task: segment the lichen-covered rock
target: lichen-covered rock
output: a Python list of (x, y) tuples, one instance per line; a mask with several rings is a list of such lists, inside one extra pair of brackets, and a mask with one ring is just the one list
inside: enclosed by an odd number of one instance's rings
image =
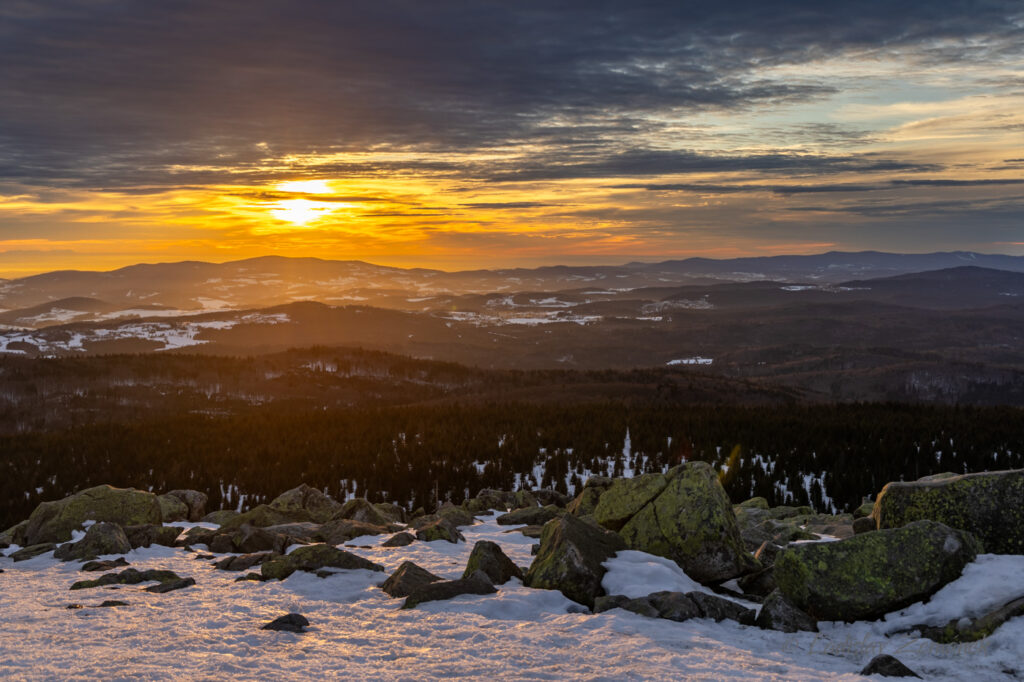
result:
[(609, 530), (620, 531), (626, 523), (666, 489), (669, 480), (666, 475), (659, 473), (652, 473), (630, 478), (615, 479), (601, 495), (592, 513), (598, 523)]
[(231, 516), (221, 523), (221, 530), (227, 531), (246, 525), (257, 527), (264, 527), (284, 524), (299, 521), (309, 520), (308, 514), (303, 513), (297, 514), (284, 512), (269, 506), (261, 504), (248, 511)]
[(692, 578), (701, 582), (720, 582), (759, 570), (759, 566), (746, 549), (740, 536), (732, 507), (714, 469), (706, 462), (691, 462), (670, 470), (666, 475), (668, 482), (664, 490), (625, 524), (620, 533), (628, 548), (643, 551), (673, 560)]
[(854, 534), (856, 535), (877, 530), (877, 523), (875, 519), (869, 516), (861, 517), (854, 520), (852, 527)]
[(564, 513), (564, 510), (552, 505), (544, 507), (531, 507), (518, 509), (499, 516), (496, 518), (496, 523), (500, 525), (516, 525), (520, 524), (531, 525), (540, 525), (542, 526), (552, 519)]
[(457, 543), (461, 541), (466, 541), (464, 537), (454, 524), (445, 519), (437, 519), (420, 528), (416, 532), (416, 539), (427, 542), (438, 540), (443, 540), (453, 543)]
[(272, 552), (259, 552), (240, 555), (234, 555), (226, 557), (214, 563), (214, 567), (220, 570), (233, 571), (240, 571), (247, 570), (256, 565), (261, 564), (278, 556), (278, 555)]
[(602, 494), (612, 485), (613, 479), (601, 476), (591, 476), (586, 482), (583, 489), (574, 500), (569, 503), (566, 508), (569, 513), (577, 517), (592, 516), (596, 508)]
[(626, 549), (626, 544), (617, 534), (586, 523), (570, 515), (563, 515), (548, 522), (544, 527), (539, 550), (523, 581), (528, 587), (559, 590), (571, 600), (593, 607), (595, 597), (605, 594), (601, 582), (607, 570), (602, 564), (621, 550)]
[(189, 511), (188, 505), (176, 496), (165, 494), (157, 497), (160, 508), (163, 522), (169, 522), (184, 521), (188, 519)]
[(208, 496), (204, 493), (199, 491), (188, 489), (176, 489), (168, 492), (167, 495), (175, 497), (182, 501), (188, 508), (187, 520), (193, 522), (200, 521), (206, 513), (205, 509), (208, 501)]
[(367, 500), (363, 498), (354, 498), (344, 503), (334, 514), (331, 520), (351, 520), (374, 526), (388, 526), (391, 522), (390, 518), (383, 513)]
[(745, 596), (753, 595), (755, 597), (766, 597), (772, 592), (778, 588), (774, 578), (774, 571), (772, 565), (755, 573), (746, 575), (738, 579), (737, 584), (743, 592)]
[(596, 596), (593, 607), (593, 614), (602, 613), (613, 609), (618, 608), (643, 616), (651, 618), (659, 618), (659, 611), (651, 604), (647, 597), (632, 598), (622, 595)]
[(629, 598), (622, 595), (602, 596), (596, 598), (593, 610), (595, 614), (615, 608), (619, 608), (651, 618), (661, 618), (681, 622), (694, 618), (708, 618), (716, 621), (731, 620), (749, 625), (754, 623), (755, 612), (729, 600), (700, 592), (683, 593), (679, 592), (661, 591), (637, 598)]
[(444, 580), (409, 560), (401, 564), (394, 574), (381, 584), (381, 588), (385, 593), (394, 598), (406, 597), (428, 584)]
[(902, 528), (873, 532), (834, 542), (804, 544), (790, 547), (777, 558), (774, 567), (774, 576), (780, 590), (794, 605), (820, 620), (857, 620), (874, 619), (925, 598), (959, 576), (964, 566), (972, 560), (980, 550), (980, 544), (969, 534), (932, 521), (919, 521)]
[(24, 520), (0, 533), (0, 549), (5, 549), (13, 545), (24, 546), (26, 542), (25, 532), (28, 525), (28, 520)]
[(529, 492), (540, 506), (554, 505), (561, 508), (565, 508), (573, 499), (572, 497), (552, 489), (536, 489)]
[(195, 585), (196, 583), (195, 579), (190, 577), (166, 581), (144, 588), (144, 591), (151, 593), (162, 594)]
[(220, 525), (224, 524), (233, 518), (239, 515), (239, 511), (223, 509), (211, 512), (203, 516), (200, 520), (203, 522)]
[(408, 532), (401, 532), (396, 534), (381, 544), (381, 546), (390, 548), (407, 546), (416, 540), (416, 536)]
[(762, 497), (753, 497), (741, 503), (737, 506), (744, 509), (754, 509), (769, 510), (769, 504), (766, 498)]
[(542, 506), (538, 502), (535, 496), (529, 490), (520, 490), (515, 492), (515, 499), (514, 508), (517, 509)]
[(278, 557), (265, 562), (261, 566), (261, 573), (264, 578), (283, 580), (296, 571), (315, 571), (322, 568), (361, 569), (376, 571), (384, 571), (384, 567), (349, 552), (324, 544), (314, 544), (295, 549), (291, 554)]
[(504, 584), (513, 577), (523, 579), (523, 572), (503, 551), (499, 545), (493, 542), (484, 540), (476, 543), (469, 557), (463, 577), (468, 578), (478, 570), (486, 574), (492, 583), (496, 585)]
[(373, 506), (379, 513), (391, 523), (405, 523), (407, 515), (405, 509), (399, 505), (388, 503), (375, 503)]
[(264, 527), (266, 528), (262, 529), (269, 533), (279, 535), (284, 535), (297, 540), (307, 541), (311, 542), (322, 541), (321, 532), (321, 525), (313, 522), (293, 522)]
[(789, 601), (779, 590), (775, 590), (766, 597), (754, 623), (760, 628), (790, 633), (801, 631), (818, 632), (817, 621), (810, 615), (802, 611)]
[(466, 594), (479, 595), (495, 594), (498, 591), (483, 572), (477, 571), (470, 576), (451, 581), (441, 581), (428, 583), (414, 590), (406, 599), (401, 608), (406, 609), (414, 608), (424, 602), (449, 599)]
[(855, 520), (859, 518), (870, 517), (874, 511), (875, 501), (867, 501), (853, 511), (853, 516)]
[(158, 524), (162, 522), (162, 514), (157, 496), (153, 493), (132, 489), (115, 488), (108, 485), (100, 485), (79, 492), (61, 500), (44, 502), (37, 506), (30, 516), (25, 530), (26, 542), (30, 544), (66, 542), (71, 539), (71, 531), (80, 528), (85, 521), (110, 522), (123, 526), (149, 523)]
[(8, 556), (15, 562), (23, 561), (31, 559), (56, 549), (57, 545), (54, 543), (38, 543), (40, 544), (31, 545), (21, 548)]
[(96, 523), (89, 527), (84, 537), (79, 542), (63, 544), (54, 551), (54, 557), (63, 561), (84, 561), (96, 559), (99, 555), (123, 554), (131, 551), (132, 547), (124, 530), (115, 523)]
[(446, 503), (436, 511), (436, 516), (449, 522), (457, 527), (464, 526), (471, 526), (475, 524), (476, 520), (474, 516), (464, 508), (455, 506), (450, 503)]
[(153, 545), (158, 545), (172, 547), (176, 545), (177, 539), (184, 529), (183, 527), (149, 524), (126, 526), (124, 530), (132, 549), (139, 548), (147, 548)]
[(395, 526), (380, 526), (352, 519), (336, 519), (323, 524), (319, 530), (319, 537), (328, 544), (336, 545), (344, 543), (354, 538), (366, 535), (379, 535), (392, 532)]
[(753, 625), (755, 620), (755, 611), (728, 599), (701, 592), (693, 591), (685, 595), (699, 607), (702, 617), (711, 619), (717, 622), (725, 620), (732, 620), (747, 625)]
[(475, 498), (466, 501), (465, 508), (472, 513), (478, 513), (493, 510), (497, 510), (503, 512), (515, 506), (515, 493), (511, 492), (485, 488), (480, 491)]
[(969, 532), (981, 542), (986, 552), (1000, 554), (1024, 554), (1024, 469), (927, 478), (912, 482), (896, 482), (887, 484), (878, 496), (872, 515), (880, 529), (897, 528), (918, 520), (928, 519)]
[(269, 503), (269, 507), (285, 514), (293, 521), (310, 521), (321, 523), (329, 521), (343, 506), (322, 492), (305, 484), (303, 484), (280, 495)]
[(110, 571), (116, 568), (125, 567), (130, 565), (124, 557), (119, 557), (114, 560), (106, 560), (88, 561), (81, 566), (80, 571), (85, 572)]

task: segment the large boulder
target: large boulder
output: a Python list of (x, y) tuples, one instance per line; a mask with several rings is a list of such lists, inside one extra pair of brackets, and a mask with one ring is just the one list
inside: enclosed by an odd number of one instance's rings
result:
[(355, 498), (344, 503), (332, 516), (332, 520), (349, 520), (375, 526), (386, 526), (393, 522), (391, 516), (384, 513), (374, 505), (364, 498)]
[(376, 571), (384, 571), (384, 567), (349, 552), (324, 544), (316, 544), (297, 548), (290, 554), (274, 558), (261, 564), (261, 573), (264, 578), (283, 580), (296, 571), (316, 571), (321, 568), (360, 569)]
[(477, 595), (495, 594), (497, 590), (484, 573), (478, 571), (470, 576), (456, 580), (431, 582), (416, 589), (407, 597), (401, 608), (406, 609), (414, 608), (424, 602), (449, 599), (466, 594)]
[(670, 481), (665, 474), (652, 473), (630, 478), (615, 479), (611, 484), (600, 496), (592, 513), (595, 520), (604, 527), (614, 531), (619, 531), (648, 504), (664, 491)]
[(162, 518), (164, 522), (174, 522), (187, 520), (189, 515), (189, 509), (187, 504), (182, 500), (175, 496), (168, 494), (158, 496), (158, 500), (161, 510)]
[(58, 547), (54, 553), (54, 557), (63, 561), (86, 561), (95, 559), (101, 555), (124, 554), (131, 551), (132, 547), (124, 530), (116, 524), (103, 522), (91, 525), (82, 539), (77, 542), (64, 544)]
[[(622, 525), (620, 533), (628, 548), (672, 559), (693, 579), (707, 583), (720, 582), (759, 570), (760, 566), (746, 549), (741, 538), (732, 506), (713, 468), (707, 463), (697, 461), (676, 467), (665, 474), (667, 482), (663, 489)], [(657, 479), (653, 478), (638, 490), (638, 499), (657, 489)], [(603, 494), (594, 515), (601, 513)], [(605, 494), (613, 493), (616, 486), (612, 486)]]
[(516, 525), (520, 524), (529, 525), (543, 525), (555, 517), (565, 513), (561, 508), (553, 505), (542, 507), (525, 507), (497, 516), (496, 523), (500, 525)]
[(595, 597), (605, 594), (601, 582), (607, 570), (603, 564), (619, 551), (627, 548), (625, 542), (616, 534), (591, 525), (570, 515), (564, 515), (550, 521), (545, 525), (538, 552), (523, 581), (528, 587), (559, 590), (569, 599), (593, 607)]
[(452, 505), (450, 502), (447, 502), (439, 508), (435, 514), (439, 518), (446, 520), (457, 527), (464, 526), (471, 526), (475, 524), (476, 520), (472, 514), (464, 508)]
[(28, 525), (28, 520), (24, 520), (0, 533), (0, 549), (9, 548), (12, 544), (22, 546), (26, 544), (25, 532)]
[(523, 579), (523, 572), (503, 551), (499, 545), (493, 542), (484, 540), (476, 543), (469, 557), (463, 577), (468, 578), (478, 570), (486, 574), (492, 583), (496, 585), (504, 584), (513, 577)]
[(342, 544), (354, 538), (366, 535), (379, 535), (393, 532), (396, 526), (381, 526), (351, 519), (335, 519), (320, 526), (319, 535), (325, 543), (335, 545)]
[(774, 565), (774, 578), (782, 594), (799, 608), (820, 620), (872, 620), (926, 598), (960, 575), (963, 568), (981, 549), (980, 543), (968, 533), (931, 521), (918, 521), (902, 528), (863, 534), (841, 541), (805, 544), (794, 546), (781, 553)]
[(158, 524), (162, 522), (162, 513), (157, 496), (152, 493), (129, 488), (123, 489), (105, 485), (99, 485), (79, 492), (61, 500), (40, 503), (30, 516), (25, 530), (26, 542), (30, 544), (66, 542), (71, 539), (71, 531), (81, 528), (84, 521), (109, 522), (123, 526), (149, 523)]
[(199, 521), (221, 525), (239, 515), (238, 511), (226, 509), (221, 509), (205, 514)]
[(1024, 469), (927, 478), (912, 482), (894, 482), (886, 485), (877, 498), (872, 514), (880, 529), (897, 528), (918, 520), (927, 519), (970, 532), (980, 541), (987, 553), (1006, 554), (1024, 554)]
[(565, 507), (569, 513), (578, 517), (592, 516), (601, 496), (612, 485), (613, 479), (601, 476), (592, 476), (585, 483), (582, 491)]
[(457, 543), (461, 541), (466, 541), (464, 537), (454, 524), (445, 519), (438, 519), (423, 526), (416, 531), (416, 539), (427, 542), (438, 540), (444, 540), (453, 543)]
[(257, 527), (265, 527), (291, 523), (297, 521), (309, 521), (309, 516), (305, 513), (288, 513), (270, 506), (261, 504), (245, 512), (232, 515), (221, 522), (221, 530), (229, 530), (246, 525)]
[(465, 508), (472, 513), (478, 513), (493, 510), (505, 511), (515, 506), (515, 493), (506, 491), (485, 488), (481, 490), (476, 497), (466, 501)]
[(406, 561), (401, 564), (394, 574), (381, 584), (381, 588), (385, 593), (394, 598), (406, 597), (428, 584), (444, 580), (410, 561)]
[(172, 547), (176, 545), (177, 539), (184, 529), (181, 527), (150, 524), (142, 524), (133, 526), (125, 526), (124, 531), (132, 548), (147, 548), (153, 545), (158, 545)]
[(305, 484), (285, 492), (270, 502), (268, 506), (290, 517), (294, 521), (313, 521), (321, 524), (331, 519), (343, 506), (336, 501), (320, 491)]
[(200, 521), (206, 514), (205, 508), (208, 501), (208, 496), (204, 493), (199, 491), (188, 489), (177, 489), (168, 492), (166, 496), (176, 497), (186, 505), (188, 509), (187, 520), (193, 522)]
[(661, 591), (637, 598), (630, 598), (623, 595), (596, 597), (593, 612), (600, 613), (615, 608), (619, 608), (648, 617), (665, 619), (681, 622), (694, 618), (708, 618), (716, 621), (731, 620), (748, 625), (754, 625), (755, 612), (733, 601), (700, 592), (692, 591), (688, 593)]
[(755, 622), (757, 626), (763, 629), (792, 633), (800, 631), (818, 632), (817, 620), (801, 610), (793, 604), (778, 590), (774, 590), (764, 600)]

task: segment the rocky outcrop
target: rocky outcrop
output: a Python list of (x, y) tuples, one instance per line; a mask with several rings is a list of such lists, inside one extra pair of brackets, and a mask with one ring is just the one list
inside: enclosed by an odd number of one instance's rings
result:
[(162, 521), (162, 514), (157, 496), (141, 490), (115, 488), (106, 484), (87, 489), (61, 500), (41, 503), (31, 514), (25, 529), (26, 542), (30, 544), (66, 542), (71, 539), (71, 531), (81, 528), (85, 521), (109, 522), (124, 526), (150, 523), (159, 525)]
[(500, 585), (505, 583), (513, 577), (523, 579), (523, 572), (503, 551), (499, 545), (490, 541), (478, 541), (474, 546), (467, 563), (463, 578), (468, 578), (477, 571), (483, 572), (494, 585)]
[(384, 571), (384, 567), (349, 552), (324, 544), (314, 544), (295, 549), (291, 554), (280, 556), (265, 562), (261, 566), (261, 573), (264, 578), (283, 580), (296, 571), (316, 571), (323, 568), (335, 568), (351, 570), (356, 569), (362, 569), (376, 571)]
[(428, 583), (416, 589), (407, 597), (401, 608), (410, 609), (429, 601), (447, 600), (462, 595), (484, 595), (496, 593), (497, 590), (484, 573), (477, 571), (470, 576), (451, 581), (441, 581)]
[(1024, 554), (1024, 469), (926, 478), (911, 482), (896, 482), (887, 484), (879, 494), (872, 515), (879, 529), (898, 528), (912, 522), (927, 519), (969, 532), (981, 542), (986, 552), (1000, 554)]
[[(603, 511), (604, 494), (600, 499), (594, 513), (596, 519), (600, 516), (613, 525), (618, 525), (628, 510), (639, 509), (621, 525), (620, 533), (628, 548), (672, 559), (693, 579), (708, 583), (720, 582), (759, 570), (759, 566), (743, 545), (732, 507), (714, 469), (705, 462), (691, 462), (670, 470), (662, 477), (665, 485), (661, 487), (658, 473), (636, 486), (618, 486), (618, 480), (604, 495), (620, 490), (610, 511)], [(637, 496), (630, 498), (629, 491), (634, 491)]]
[(400, 565), (396, 572), (381, 584), (381, 588), (385, 593), (394, 598), (406, 597), (426, 585), (443, 580), (442, 578), (433, 574), (409, 560)]
[(124, 530), (115, 523), (96, 523), (89, 527), (84, 537), (79, 542), (63, 544), (54, 551), (54, 557), (63, 561), (86, 561), (95, 559), (100, 555), (123, 554), (131, 551), (132, 547)]
[(497, 517), (496, 523), (500, 525), (543, 525), (549, 521), (565, 512), (557, 506), (551, 505), (543, 507), (530, 507), (518, 509), (504, 514)]
[(559, 590), (571, 600), (593, 607), (594, 599), (605, 594), (601, 581), (608, 570), (602, 565), (619, 551), (627, 548), (621, 537), (614, 533), (589, 524), (570, 515), (565, 515), (550, 521), (545, 525), (538, 552), (523, 581), (528, 587)]
[(762, 629), (773, 630), (789, 633), (801, 631), (818, 632), (817, 620), (801, 610), (793, 604), (779, 591), (775, 590), (765, 598), (755, 621), (756, 625)]
[(788, 548), (777, 559), (774, 566), (774, 576), (781, 592), (797, 607), (820, 620), (855, 620), (876, 619), (887, 613), (928, 597), (947, 583), (955, 579), (980, 550), (980, 544), (969, 534), (932, 521), (919, 521), (902, 528), (863, 534), (842, 541), (804, 544)]

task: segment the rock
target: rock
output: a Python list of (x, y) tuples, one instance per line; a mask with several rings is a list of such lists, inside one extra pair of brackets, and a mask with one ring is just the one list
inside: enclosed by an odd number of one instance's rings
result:
[(25, 533), (28, 526), (28, 520), (24, 520), (0, 533), (0, 549), (8, 548), (12, 545), (25, 546), (27, 543)]
[(615, 556), (618, 551), (626, 549), (626, 543), (616, 534), (588, 524), (570, 515), (564, 515), (548, 522), (544, 527), (539, 550), (524, 579), (525, 585), (535, 588), (560, 590), (567, 598), (592, 608), (596, 597), (605, 594), (601, 582), (607, 570), (602, 563)]
[(56, 549), (57, 545), (54, 543), (38, 543), (40, 544), (31, 545), (24, 547), (9, 555), (14, 562), (17, 562), (31, 559)]
[(315, 542), (323, 540), (321, 531), (322, 525), (311, 522), (294, 522), (264, 527), (265, 532), (277, 535), (283, 535), (298, 540)]
[(363, 498), (355, 498), (346, 502), (336, 511), (331, 520), (340, 520), (345, 519), (359, 522), (373, 526), (387, 526), (392, 522), (391, 518), (383, 513), (367, 500)]
[(938, 479), (931, 477), (913, 482), (896, 482), (887, 484), (878, 496), (873, 513), (879, 529), (898, 528), (914, 521), (927, 519), (969, 532), (979, 540), (987, 553), (1006, 554), (1024, 554), (1024, 469), (949, 476)]
[(593, 613), (599, 613), (618, 608), (643, 616), (651, 618), (659, 618), (658, 610), (653, 606), (647, 597), (632, 598), (622, 595), (596, 596), (593, 608)]
[(430, 601), (447, 600), (464, 594), (483, 595), (496, 593), (497, 589), (482, 572), (478, 571), (471, 575), (457, 580), (432, 582), (415, 589), (406, 599), (401, 608), (406, 609), (414, 608), (419, 604)]
[(117, 568), (129, 566), (129, 562), (123, 557), (119, 557), (114, 560), (91, 561), (84, 563), (79, 571), (88, 572), (108, 571)]
[(384, 567), (369, 561), (349, 552), (324, 544), (315, 544), (298, 548), (290, 554), (277, 557), (262, 564), (261, 573), (265, 578), (283, 580), (298, 570), (311, 571), (327, 567), (346, 569), (362, 569), (376, 571), (384, 571)]
[(766, 540), (757, 550), (753, 556), (757, 559), (762, 566), (769, 567), (773, 565), (779, 553), (783, 551), (785, 547)]
[(379, 535), (391, 532), (397, 527), (392, 525), (384, 526), (375, 525), (365, 522), (352, 519), (335, 519), (320, 526), (320, 538), (328, 544), (336, 545), (344, 543), (354, 538), (366, 535)]
[(182, 579), (165, 581), (145, 588), (143, 589), (147, 592), (161, 594), (191, 586), (197, 583), (192, 577)]
[(804, 544), (790, 547), (777, 558), (774, 567), (775, 578), (780, 590), (794, 605), (820, 620), (842, 620), (849, 621), (873, 619), (926, 598), (959, 575), (966, 564), (972, 561), (981, 548), (979, 543), (969, 534), (932, 521), (919, 521), (902, 528), (866, 533), (842, 541)]
[(862, 518), (872, 516), (875, 504), (875, 501), (866, 501), (853, 512), (854, 519)]
[[(266, 505), (259, 505), (250, 510), (233, 516), (222, 522), (219, 530), (226, 531), (246, 525), (260, 528), (277, 525), (290, 523), (294, 521), (309, 521), (308, 514), (290, 514)], [(302, 518), (294, 518), (298, 515)]]
[(442, 578), (433, 574), (410, 561), (406, 561), (381, 585), (381, 589), (392, 598), (406, 597), (425, 585), (443, 580)]
[(536, 543), (531, 545), (531, 556), (535, 556), (539, 553), (540, 547), (540, 543)]
[(248, 574), (235, 578), (234, 582), (240, 582), (251, 581), (262, 582), (270, 579), (264, 577), (259, 573), (248, 573)]
[(496, 523), (500, 525), (516, 525), (520, 524), (531, 525), (538, 525), (542, 526), (552, 519), (564, 513), (564, 511), (554, 505), (544, 507), (534, 507), (519, 509), (504, 514), (497, 517)]
[(207, 514), (200, 519), (203, 522), (210, 523), (218, 525), (222, 525), (240, 514), (236, 511), (223, 509), (211, 512)]
[(445, 520), (457, 527), (462, 526), (471, 526), (475, 524), (476, 520), (474, 516), (464, 508), (454, 506), (449, 503), (445, 503), (436, 513), (436, 516)]
[(290, 613), (280, 617), (262, 626), (260, 629), (274, 631), (283, 631), (299, 633), (303, 633), (310, 624), (307, 618), (297, 613)]
[(197, 522), (204, 518), (206, 514), (205, 508), (209, 498), (206, 494), (199, 491), (187, 489), (176, 489), (168, 492), (167, 495), (175, 497), (182, 501), (188, 508), (187, 520), (191, 522)]
[(526, 537), (537, 539), (539, 539), (543, 531), (543, 525), (528, 525), (520, 528), (510, 529), (502, 532), (505, 533), (519, 533)]
[(226, 557), (214, 563), (214, 567), (220, 570), (233, 571), (240, 571), (247, 570), (256, 565), (277, 557), (278, 555), (273, 552), (258, 552), (239, 555), (234, 555)]
[(116, 524), (103, 522), (94, 524), (89, 527), (84, 538), (74, 543), (63, 544), (55, 550), (54, 557), (63, 561), (70, 561), (74, 560), (83, 561), (96, 559), (99, 555), (122, 554), (131, 551), (132, 547), (124, 530)]
[(529, 490), (520, 490), (515, 492), (514, 497), (514, 509), (537, 507), (541, 506), (536, 497)]
[(482, 489), (475, 498), (467, 501), (465, 506), (468, 511), (472, 513), (478, 513), (493, 510), (497, 510), (503, 512), (515, 506), (515, 494), (511, 492), (491, 489)]
[(123, 606), (127, 606), (129, 604), (123, 601), (117, 600), (105, 600), (96, 607), (98, 608), (106, 608)]
[(255, 527), (246, 524), (240, 527), (231, 529), (225, 532), (218, 531), (208, 544), (211, 551), (222, 553), (236, 552), (247, 553), (270, 551), (280, 553), (284, 553), (289, 546), (296, 543), (297, 539), (284, 534), (274, 533), (266, 528)]
[(860, 534), (877, 530), (877, 523), (875, 519), (869, 516), (867, 517), (862, 517), (855, 519), (852, 526), (854, 534)]
[(695, 461), (671, 469), (666, 475), (668, 482), (664, 489), (625, 524), (620, 533), (628, 548), (643, 551), (673, 560), (692, 578), (701, 582), (720, 582), (761, 569), (744, 547), (732, 507), (714, 469), (708, 463)]
[(763, 497), (753, 497), (737, 505), (741, 508), (746, 509), (755, 509), (768, 510), (769, 506), (768, 501)]
[(119, 573), (108, 573), (97, 579), (76, 582), (69, 588), (73, 590), (86, 589), (117, 584), (136, 584), (149, 581), (168, 582), (175, 582), (183, 579), (172, 571), (151, 569), (142, 571), (132, 568), (128, 568)]
[(701, 592), (693, 591), (686, 593), (686, 597), (696, 604), (700, 610), (701, 616), (720, 622), (724, 620), (732, 620), (747, 625), (753, 625), (755, 621), (755, 611), (733, 601), (721, 597)]
[(221, 531), (208, 529), (200, 527), (194, 527), (189, 529), (175, 542), (175, 546), (186, 547), (191, 547), (192, 545), (201, 544), (209, 546), (213, 540)]
[(755, 573), (744, 576), (738, 579), (737, 584), (745, 595), (753, 595), (761, 597), (766, 597), (777, 588), (777, 584), (775, 580), (773, 566), (769, 567)]
[(572, 502), (569, 503), (566, 508), (569, 513), (577, 517), (592, 516), (596, 508), (602, 494), (612, 485), (613, 479), (600, 476), (591, 476), (586, 482), (583, 489)]
[(507, 557), (499, 545), (493, 542), (484, 540), (475, 543), (462, 578), (468, 578), (478, 570), (484, 573), (494, 585), (500, 585), (515, 577), (522, 580), (524, 576), (522, 570)]
[(407, 515), (404, 508), (398, 505), (389, 503), (375, 503), (373, 506), (388, 522), (396, 524), (405, 524)]
[(123, 526), (150, 523), (159, 525), (162, 521), (162, 514), (157, 496), (152, 493), (133, 489), (121, 489), (106, 485), (99, 485), (79, 492), (62, 500), (40, 503), (30, 516), (25, 531), (27, 544), (32, 544), (65, 542), (71, 539), (71, 531), (80, 528), (85, 521), (110, 522)]
[(657, 613), (657, 617), (678, 622), (683, 622), (692, 618), (698, 618), (704, 615), (698, 603), (691, 598), (692, 593), (686, 594), (678, 592), (662, 591), (647, 595), (647, 599)]
[(165, 494), (157, 497), (161, 509), (162, 521), (165, 522), (188, 521), (189, 511), (188, 505), (182, 500), (175, 496)]
[(865, 676), (872, 675), (879, 675), (885, 677), (913, 677), (921, 679), (920, 676), (897, 659), (890, 655), (883, 654), (875, 657), (860, 671), (860, 674)]
[(285, 492), (270, 502), (269, 507), (285, 514), (295, 521), (313, 521), (319, 523), (323, 523), (329, 520), (342, 509), (342, 505), (320, 491), (305, 484)]
[(416, 539), (423, 541), (427, 541), (444, 540), (452, 543), (456, 543), (460, 541), (465, 541), (464, 537), (452, 523), (444, 519), (439, 519), (430, 523), (416, 531)]
[(147, 548), (153, 545), (167, 546), (171, 547), (176, 546), (178, 537), (185, 529), (181, 527), (147, 524), (124, 527), (124, 531), (132, 548)]
[(1007, 603), (977, 618), (963, 618), (953, 619), (945, 625), (936, 627), (918, 626), (911, 629), (920, 631), (922, 636), (939, 643), (946, 644), (973, 642), (978, 641), (990, 635), (1009, 619), (1024, 616), (1024, 595)]
[(416, 536), (411, 533), (407, 532), (401, 532), (394, 535), (380, 545), (386, 547), (402, 547), (407, 546), (416, 540)]
[(790, 633), (801, 631), (812, 632), (818, 632), (817, 621), (812, 617), (798, 608), (786, 599), (786, 597), (778, 589), (766, 597), (754, 623), (760, 628)]

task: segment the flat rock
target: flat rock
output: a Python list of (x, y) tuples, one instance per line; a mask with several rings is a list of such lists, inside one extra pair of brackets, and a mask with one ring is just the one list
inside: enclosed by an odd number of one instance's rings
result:
[(262, 626), (261, 629), (275, 631), (283, 631), (299, 633), (305, 632), (305, 628), (310, 625), (308, 619), (297, 613), (290, 613), (280, 617)]
[(8, 556), (15, 562), (18, 562), (34, 558), (50, 551), (56, 550), (57, 546), (55, 543), (41, 543), (21, 548)]
[(74, 583), (69, 589), (73, 590), (86, 589), (118, 584), (136, 584), (149, 581), (168, 582), (179, 581), (183, 579), (172, 571), (153, 569), (142, 571), (132, 568), (128, 568), (119, 573), (108, 573), (95, 580), (79, 581)]
[(419, 604), (430, 601), (447, 600), (464, 594), (483, 595), (496, 593), (497, 590), (484, 573), (478, 571), (471, 576), (457, 580), (432, 582), (422, 586), (413, 591), (406, 599), (401, 608), (406, 609), (414, 608)]
[(324, 568), (336, 568), (352, 570), (359, 569), (378, 571), (384, 571), (384, 567), (349, 552), (324, 544), (314, 544), (295, 549), (291, 554), (280, 556), (265, 562), (261, 566), (261, 573), (265, 578), (283, 580), (298, 570), (312, 572)]
[(363, 521), (352, 519), (336, 519), (323, 524), (320, 528), (319, 535), (324, 542), (334, 545), (342, 544), (354, 538), (366, 535), (379, 535), (394, 532), (395, 526), (391, 524), (383, 525), (376, 525)]
[(119, 557), (114, 560), (89, 561), (83, 564), (80, 570), (84, 572), (90, 572), (107, 571), (122, 567), (126, 567), (130, 565), (128, 561), (123, 557)]
[(234, 555), (226, 557), (214, 563), (214, 567), (220, 570), (233, 571), (240, 571), (247, 570), (256, 565), (261, 564), (280, 555), (273, 552), (259, 552), (240, 555)]
[(543, 507), (534, 507), (519, 509), (504, 514), (497, 517), (496, 523), (500, 525), (516, 525), (521, 524), (537, 526), (538, 525), (542, 526), (552, 519), (564, 513), (565, 511), (554, 505)]
[(176, 580), (171, 580), (163, 582), (144, 588), (146, 592), (161, 594), (191, 586), (197, 584), (193, 578), (189, 577)]

